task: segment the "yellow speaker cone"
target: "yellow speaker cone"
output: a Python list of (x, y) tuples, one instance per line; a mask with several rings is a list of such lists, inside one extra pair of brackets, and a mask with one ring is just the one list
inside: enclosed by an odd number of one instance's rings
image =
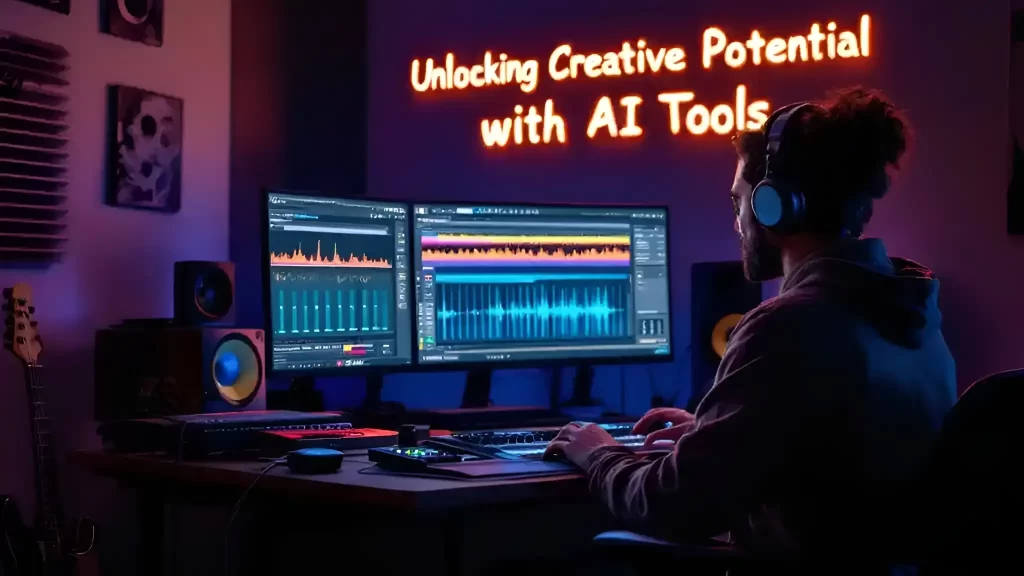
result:
[(250, 402), (258, 390), (261, 378), (261, 366), (256, 350), (245, 340), (230, 336), (221, 341), (216, 350), (213, 361), (213, 381), (222, 399), (234, 406), (244, 406)]
[(712, 330), (711, 339), (711, 347), (720, 358), (724, 357), (727, 344), (733, 330), (742, 318), (742, 314), (729, 314), (719, 320)]

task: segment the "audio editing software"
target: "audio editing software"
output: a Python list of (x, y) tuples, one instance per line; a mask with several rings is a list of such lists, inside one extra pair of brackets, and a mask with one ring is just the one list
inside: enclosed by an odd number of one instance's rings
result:
[(506, 362), (665, 355), (669, 353), (669, 306), (666, 210), (651, 208), (424, 205), (414, 205), (412, 248), (415, 264), (418, 359), (424, 363)]
[(408, 308), (412, 299), (407, 258), (408, 209), (404, 204), (303, 196), (271, 193), (268, 198), (269, 230), (269, 270), (270, 310), (273, 370), (341, 369), (371, 365), (398, 365), (411, 363), (411, 322)]

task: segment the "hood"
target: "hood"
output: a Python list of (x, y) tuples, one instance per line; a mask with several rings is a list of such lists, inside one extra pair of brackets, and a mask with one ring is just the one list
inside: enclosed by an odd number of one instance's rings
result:
[(826, 297), (840, 299), (878, 331), (883, 338), (901, 346), (912, 348), (919, 347), (928, 334), (941, 328), (941, 315), (937, 303), (939, 283), (928, 268), (912, 261), (888, 256), (882, 242), (876, 239), (849, 241), (814, 254), (801, 263), (783, 282), (781, 292), (800, 291), (823, 292)]

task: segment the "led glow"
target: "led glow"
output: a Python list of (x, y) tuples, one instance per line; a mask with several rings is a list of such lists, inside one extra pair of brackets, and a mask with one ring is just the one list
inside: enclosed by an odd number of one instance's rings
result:
[(421, 64), (419, 59), (414, 59), (411, 65), (411, 83), (414, 90), (418, 92), (445, 90), (463, 90), (470, 87), (481, 88), (488, 86), (502, 86), (514, 83), (518, 84), (523, 92), (532, 93), (537, 87), (539, 76), (538, 60), (524, 60), (510, 59), (507, 54), (501, 53), (496, 60), (490, 51), (486, 51), (483, 56), (482, 63), (467, 66), (456, 63), (455, 55), (451, 53), (446, 54), (443, 66), (436, 64), (433, 58), (427, 58), (422, 65), (423, 71), (421, 75)]
[(564, 119), (554, 111), (554, 102), (551, 98), (545, 101), (543, 117), (537, 113), (536, 106), (530, 106), (526, 118), (522, 116), (524, 108), (520, 105), (516, 105), (513, 110), (515, 115), (507, 118), (481, 121), (481, 137), (486, 147), (504, 147), (508, 144), (511, 136), (513, 144), (524, 144), (523, 129), (526, 125), (528, 143), (532, 144), (551, 143), (553, 137), (559, 143), (566, 143), (566, 132)]
[(720, 27), (707, 27), (702, 36), (702, 64), (705, 69), (711, 69), (715, 60), (719, 56), (727, 67), (740, 69), (749, 61), (756, 66), (765, 61), (772, 64), (803, 62), (867, 57), (870, 53), (871, 17), (865, 14), (861, 16), (858, 31), (839, 30), (836, 22), (828, 22), (825, 27), (827, 33), (823, 33), (819, 23), (813, 23), (806, 35), (791, 36), (787, 38), (776, 37), (766, 40), (758, 30), (753, 30), (746, 41), (731, 41)]
[[(871, 55), (872, 18), (864, 13), (856, 27), (844, 28), (840, 21), (812, 22), (800, 34), (769, 36), (754, 28), (746, 39), (731, 38), (721, 27), (707, 27), (701, 34), (700, 70), (720, 66), (735, 70), (750, 66), (829, 62), (866, 58)], [(575, 52), (572, 43), (559, 44), (547, 56), (547, 73), (551, 81), (561, 83), (579, 79), (610, 79), (628, 76), (667, 74), (680, 77), (688, 71), (686, 50), (680, 45), (650, 45), (644, 37), (588, 52)], [(418, 93), (468, 90), (516, 85), (526, 94), (534, 94), (541, 82), (541, 59), (518, 59), (500, 51), (488, 50), (463, 62), (450, 52), (441, 59), (414, 59), (411, 63), (410, 80), (413, 90)], [(696, 136), (710, 134), (725, 136), (740, 130), (755, 130), (764, 125), (771, 107), (766, 99), (751, 100), (746, 84), (736, 85), (734, 102), (700, 100), (699, 81), (686, 83), (657, 95), (658, 102), (666, 107), (669, 131), (675, 136), (685, 131)], [(480, 120), (481, 140), (487, 148), (529, 145), (564, 144), (568, 141), (566, 121), (556, 110), (554, 100), (548, 97), (541, 108), (538, 102), (514, 105), (509, 116)], [(647, 127), (640, 123), (644, 94), (610, 95), (598, 97), (587, 123), (586, 132), (588, 139), (633, 139), (642, 137)], [(658, 114), (650, 112), (643, 119), (657, 118)]]

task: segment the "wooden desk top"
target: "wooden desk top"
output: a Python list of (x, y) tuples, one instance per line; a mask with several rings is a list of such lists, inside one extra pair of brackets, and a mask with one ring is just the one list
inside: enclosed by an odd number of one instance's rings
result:
[[(580, 475), (484, 481), (478, 480), (470, 481), (359, 473), (373, 465), (364, 453), (347, 454), (340, 471), (334, 474), (306, 476), (293, 474), (284, 463), (266, 473), (259, 483), (260, 490), (274, 491), (296, 497), (327, 500), (337, 502), (381, 505), (404, 508), (429, 509), (442, 509), (522, 501), (578, 499), (584, 496), (586, 487)], [(218, 462), (202, 461), (176, 461), (155, 456), (118, 454), (100, 451), (76, 451), (69, 454), (69, 461), (98, 474), (146, 482), (168, 482), (196, 487), (247, 488), (268, 463), (263, 461)]]

